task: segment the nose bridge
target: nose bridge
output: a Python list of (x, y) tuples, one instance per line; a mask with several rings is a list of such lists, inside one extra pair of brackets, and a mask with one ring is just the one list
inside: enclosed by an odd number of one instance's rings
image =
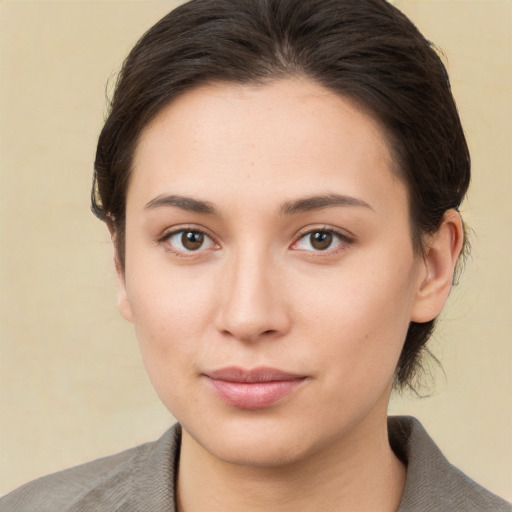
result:
[(272, 335), (276, 336), (285, 332), (288, 326), (288, 316), (277, 277), (278, 273), (275, 260), (265, 247), (257, 246), (253, 243), (246, 243), (235, 249), (226, 263), (220, 302), (218, 320), (218, 329), (225, 334), (229, 334), (242, 341), (253, 341), (262, 337)]

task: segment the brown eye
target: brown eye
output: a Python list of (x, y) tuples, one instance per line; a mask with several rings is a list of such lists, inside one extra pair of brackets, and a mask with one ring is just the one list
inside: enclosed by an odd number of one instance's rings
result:
[(316, 232), (309, 233), (311, 247), (317, 250), (322, 251), (328, 249), (332, 245), (333, 239), (333, 234), (329, 232), (325, 231), (320, 231)]
[(199, 230), (185, 229), (181, 229), (164, 237), (162, 241), (166, 243), (173, 251), (180, 254), (184, 254), (196, 252), (197, 253), (216, 248), (215, 242), (206, 234)]
[(332, 254), (343, 248), (347, 248), (352, 242), (346, 235), (327, 228), (325, 229), (312, 230), (303, 234), (292, 246), (293, 250), (308, 251), (314, 253), (319, 253), (323, 252), (327, 254)]
[(190, 251), (194, 251), (200, 249), (204, 242), (204, 234), (200, 232), (194, 231), (184, 231), (181, 236), (181, 242), (184, 248)]

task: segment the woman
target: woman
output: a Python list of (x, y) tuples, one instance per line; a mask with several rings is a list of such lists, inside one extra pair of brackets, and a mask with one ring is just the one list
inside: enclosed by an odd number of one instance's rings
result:
[(115, 248), (121, 314), (135, 325), (145, 365), (158, 395), (180, 423), (158, 441), (34, 482), (4, 498), (2, 510), (416, 510), (510, 510), (509, 506), (450, 466), (415, 419), (386, 417), (391, 387), (412, 386), (424, 346), (447, 297), (464, 244), (464, 226), (457, 210), (469, 185), (469, 155), (444, 68), (433, 49), (402, 14), (384, 1), (299, 0), (198, 0), (174, 10), (143, 37), (126, 60), (97, 150), (93, 210), (109, 227)]

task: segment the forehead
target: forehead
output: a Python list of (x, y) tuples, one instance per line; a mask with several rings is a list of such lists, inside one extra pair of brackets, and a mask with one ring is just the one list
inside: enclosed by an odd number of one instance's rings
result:
[(181, 193), (207, 195), (216, 192), (243, 191), (253, 198), (258, 194), (269, 195), (270, 190), (279, 190), (300, 195), (321, 192), (335, 184), (343, 193), (358, 194), (366, 188), (377, 196), (385, 191), (384, 184), (403, 187), (393, 171), (393, 162), (384, 131), (376, 120), (349, 100), (308, 80), (289, 79), (257, 85), (211, 84), (191, 89), (166, 106), (142, 132), (134, 159), (132, 182), (128, 192), (128, 199), (144, 187), (148, 196), (176, 190)]

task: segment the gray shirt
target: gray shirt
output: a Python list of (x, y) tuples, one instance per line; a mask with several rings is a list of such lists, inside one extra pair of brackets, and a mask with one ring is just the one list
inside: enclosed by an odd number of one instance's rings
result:
[[(175, 512), (174, 486), (182, 430), (176, 424), (157, 441), (141, 445), (121, 453), (100, 459), (38, 479), (23, 486), (0, 499), (0, 512), (146, 512)], [(418, 421), (410, 417), (390, 417), (388, 421), (390, 444), (397, 455), (407, 466), (407, 474), (404, 492), (398, 512), (499, 512), (512, 511), (512, 505), (477, 484), (448, 462)]]

